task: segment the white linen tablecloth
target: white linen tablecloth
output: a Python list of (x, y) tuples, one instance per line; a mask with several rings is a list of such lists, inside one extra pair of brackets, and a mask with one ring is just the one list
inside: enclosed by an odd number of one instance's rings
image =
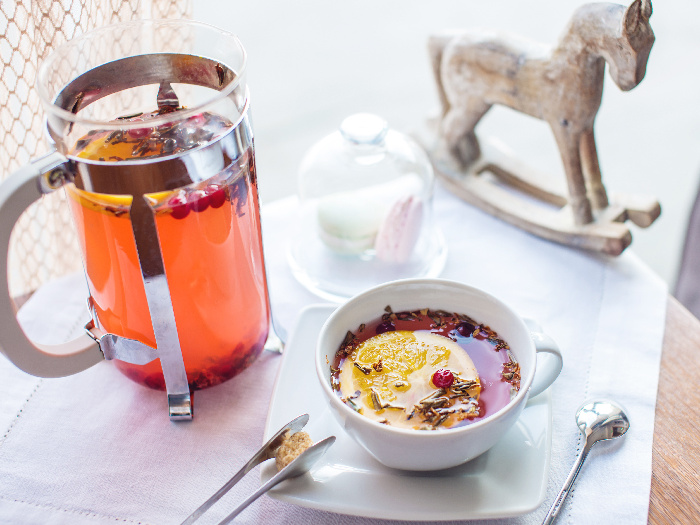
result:
[[(0, 357), (0, 524), (162, 524), (179, 523), (220, 486), (259, 448), (280, 356), (266, 352), (247, 370), (227, 383), (195, 394), (195, 419), (190, 422), (173, 423), (168, 420), (165, 394), (132, 383), (107, 361), (68, 379), (37, 379), (17, 370), (5, 359)], [(448, 241), (449, 255), (441, 277), (467, 282), (501, 298), (523, 316), (537, 320), (563, 351), (565, 368), (553, 387), (553, 423), (552, 458), (547, 498), (538, 510), (522, 517), (488, 523), (523, 524), (539, 523), (568, 473), (581, 442), (573, 417), (580, 403), (601, 396), (619, 401), (628, 411), (632, 428), (622, 440), (595, 447), (558, 521), (563, 524), (646, 523), (649, 503), (654, 415), (667, 295), (666, 285), (631, 253), (614, 258), (578, 251), (536, 238), (473, 209), (438, 187), (435, 202), (435, 216)], [(291, 197), (263, 208), (263, 230), (274, 316), (283, 329), (290, 331), (303, 305), (322, 302), (295, 281), (286, 263), (285, 244), (297, 201)], [(87, 318), (84, 281), (79, 274), (43, 286), (19, 312), (26, 331), (36, 339), (54, 343), (77, 334)], [(241, 523), (371, 525), (382, 521), (306, 509), (263, 496), (236, 519)], [(215, 523), (260, 485), (259, 473), (254, 470), (202, 519), (202, 523)]]

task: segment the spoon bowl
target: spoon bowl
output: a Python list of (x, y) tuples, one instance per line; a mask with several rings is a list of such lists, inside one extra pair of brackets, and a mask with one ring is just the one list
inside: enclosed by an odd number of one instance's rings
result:
[(576, 414), (576, 423), (584, 437), (585, 443), (567, 479), (544, 520), (542, 525), (549, 525), (553, 523), (574, 483), (591, 449), (597, 442), (621, 437), (626, 433), (630, 425), (629, 421), (623, 409), (615, 403), (607, 400), (597, 400), (581, 405)]
[(630, 426), (628, 418), (621, 407), (609, 401), (594, 401), (583, 405), (578, 410), (576, 414), (576, 421), (579, 428), (585, 437), (586, 443), (591, 442), (591, 446), (596, 442), (611, 439), (622, 436), (626, 433)]

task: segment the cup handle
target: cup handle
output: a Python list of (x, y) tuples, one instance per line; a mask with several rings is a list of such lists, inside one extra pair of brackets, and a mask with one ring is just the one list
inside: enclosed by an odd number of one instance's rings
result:
[(41, 377), (61, 377), (74, 374), (90, 367), (104, 359), (98, 343), (86, 333), (73, 341), (58, 345), (44, 345), (33, 343), (29, 340), (17, 321), (14, 304), (9, 294), (8, 271), (7, 267), (11, 233), (16, 222), (26, 209), (43, 195), (61, 187), (70, 176), (67, 167), (67, 160), (57, 152), (53, 152), (24, 166), (15, 172), (0, 185), (0, 351), (16, 366), (27, 373)]
[[(537, 363), (534, 378), (530, 390), (530, 398), (534, 397), (546, 390), (556, 379), (559, 375), (563, 367), (563, 360), (561, 352), (555, 341), (547, 335), (538, 331), (532, 331), (530, 334), (534, 342), (537, 354)], [(548, 359), (541, 360), (540, 355), (544, 353), (551, 355)]]

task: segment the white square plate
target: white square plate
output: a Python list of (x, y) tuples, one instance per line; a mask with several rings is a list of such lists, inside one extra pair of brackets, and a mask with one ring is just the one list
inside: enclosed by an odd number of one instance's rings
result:
[[(297, 415), (308, 413), (311, 419), (305, 428), (314, 442), (334, 434), (338, 439), (309, 474), (286, 481), (268, 493), (273, 498), (311, 508), (333, 512), (374, 518), (419, 521), (458, 520), (513, 517), (538, 509), (545, 497), (549, 470), (552, 420), (551, 397), (548, 391), (530, 400), (518, 421), (497, 445), (481, 456), (464, 465), (436, 472), (408, 472), (387, 468), (373, 458), (350, 437), (336, 421), (316, 377), (314, 356), (317, 336), (323, 324), (335, 307), (327, 305), (312, 305), (302, 311), (284, 352), (267, 419), (264, 441)], [(261, 471), (262, 483), (276, 473), (274, 462), (267, 462)]]

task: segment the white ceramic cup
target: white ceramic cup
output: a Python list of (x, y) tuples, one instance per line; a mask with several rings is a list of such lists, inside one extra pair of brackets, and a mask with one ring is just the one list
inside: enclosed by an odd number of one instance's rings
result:
[[(386, 466), (399, 469), (424, 471), (448, 468), (467, 462), (491, 448), (517, 420), (530, 396), (535, 396), (550, 386), (560, 373), (563, 363), (561, 353), (552, 339), (541, 333), (531, 333), (522, 319), (504, 303), (487, 293), (462, 283), (439, 279), (408, 279), (383, 284), (353, 297), (333, 312), (321, 329), (316, 348), (316, 367), (318, 378), (336, 417), (348, 433), (375, 458)], [(343, 403), (330, 386), (330, 366), (347, 332), (356, 331), (361, 324), (380, 318), (388, 304), (395, 312), (428, 308), (466, 314), (495, 331), (507, 342), (521, 370), (520, 390), (510, 403), (497, 412), (480, 421), (460, 427), (429, 431), (396, 428), (376, 422), (360, 414)], [(538, 361), (538, 355), (548, 354), (547, 358)]]

